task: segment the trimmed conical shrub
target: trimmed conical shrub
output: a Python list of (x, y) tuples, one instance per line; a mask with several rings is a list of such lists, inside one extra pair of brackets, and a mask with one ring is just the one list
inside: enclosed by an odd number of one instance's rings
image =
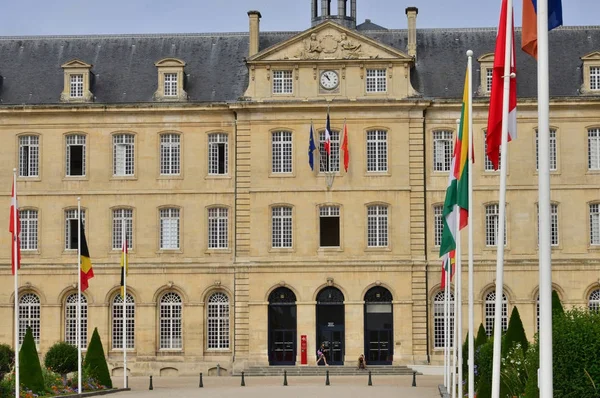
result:
[(561, 302), (557, 292), (554, 289), (552, 292), (552, 310), (553, 316), (563, 316), (564, 314), (564, 310)]
[(26, 388), (37, 394), (43, 393), (45, 390), (44, 380), (40, 363), (32, 331), (30, 327), (27, 327), (26, 333), (19, 353), (20, 375), (20, 384)]
[(484, 324), (480, 324), (477, 334), (474, 344), (475, 348), (475, 350), (486, 342), (487, 342), (488, 337), (486, 333), (486, 331), (483, 325)]
[(112, 384), (101, 340), (97, 330), (97, 328), (95, 328), (88, 348), (84, 363), (85, 371), (86, 369), (88, 375), (96, 380), (99, 384), (112, 389)]
[(520, 343), (524, 353), (527, 351), (529, 343), (526, 336), (520, 316), (517, 307), (515, 306), (512, 311), (507, 330), (505, 334), (503, 339), (502, 350), (502, 354), (505, 355), (515, 344)]

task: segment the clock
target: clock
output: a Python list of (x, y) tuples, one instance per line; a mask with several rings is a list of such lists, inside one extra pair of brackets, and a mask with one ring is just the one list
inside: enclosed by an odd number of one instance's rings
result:
[(320, 81), (321, 87), (327, 90), (332, 90), (336, 88), (338, 86), (339, 82), (339, 77), (337, 72), (332, 70), (326, 70), (328, 71), (323, 71), (321, 74)]

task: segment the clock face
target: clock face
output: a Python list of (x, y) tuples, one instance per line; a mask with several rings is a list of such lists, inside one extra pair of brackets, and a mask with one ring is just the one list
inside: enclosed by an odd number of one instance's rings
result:
[(338, 86), (339, 82), (339, 78), (337, 72), (330, 70), (321, 73), (320, 83), (323, 88), (329, 90), (335, 89)]

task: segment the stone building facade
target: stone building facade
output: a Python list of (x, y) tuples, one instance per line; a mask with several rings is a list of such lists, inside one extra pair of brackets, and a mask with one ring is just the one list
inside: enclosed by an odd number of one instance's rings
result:
[[(57, 341), (74, 339), (73, 306), (76, 289), (76, 210), (78, 196), (85, 212), (85, 229), (95, 274), (85, 295), (85, 337), (98, 327), (114, 375), (122, 374), (122, 299), (119, 293), (122, 232), (126, 231), (129, 247), (127, 367), (132, 375), (212, 373), (218, 364), (226, 370), (273, 364), (302, 365), (301, 341), (306, 338), (309, 366), (320, 342), (328, 347), (330, 364), (352, 364), (361, 352), (374, 364), (421, 364), (442, 362), (439, 240), (441, 215), (464, 79), (467, 49), (474, 50), (474, 195), (476, 324), (491, 325), (499, 177), (483, 156), (491, 69), (496, 29), (417, 29), (417, 8), (406, 8), (409, 30), (386, 29), (371, 22), (356, 25), (357, 1), (313, 1), (312, 27), (302, 32), (260, 32), (260, 12), (249, 11), (249, 33), (209, 34), (0, 38), (0, 134), (5, 141), (0, 150), (6, 204), (15, 166), (21, 217), (22, 266), (18, 285), (22, 328), (32, 326), (41, 354)], [(565, 305), (600, 306), (600, 27), (565, 27), (551, 32), (551, 90), (553, 238), (553, 282)], [(536, 63), (518, 52), (518, 140), (509, 146), (505, 272), (506, 311), (518, 305), (529, 338), (536, 332), (537, 266)], [(10, 233), (0, 235), (0, 315), (7, 320), (0, 329), (0, 342), (14, 342), (12, 277), (10, 270)], [(324, 153), (326, 115), (330, 114), (331, 156)], [(349, 169), (343, 170), (344, 125), (348, 131)], [(311, 125), (315, 139), (314, 170), (308, 164)]]

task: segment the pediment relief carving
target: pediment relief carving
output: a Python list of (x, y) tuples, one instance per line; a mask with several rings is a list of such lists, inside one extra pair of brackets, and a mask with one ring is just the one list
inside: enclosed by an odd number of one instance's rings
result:
[(85, 68), (89, 69), (93, 66), (82, 61), (77, 59), (73, 59), (61, 65), (61, 68)]

